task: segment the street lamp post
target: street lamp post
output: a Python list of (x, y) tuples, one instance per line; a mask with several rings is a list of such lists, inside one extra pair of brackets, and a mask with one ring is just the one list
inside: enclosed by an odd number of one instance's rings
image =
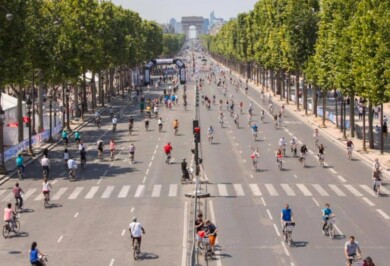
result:
[(47, 97), (49, 100), (49, 137), (48, 141), (49, 143), (53, 143), (54, 142), (52, 136), (52, 104), (53, 96), (51, 92)]
[(29, 130), (29, 142), (28, 155), (32, 156), (36, 156), (35, 155), (32, 149), (32, 139), (31, 141), (32, 133), (31, 115), (32, 102), (30, 98), (28, 98), (27, 103), (26, 102), (28, 112)]
[(5, 113), (0, 105), (0, 147), (1, 159), (0, 170), (0, 174), (2, 174), (4, 175), (8, 173), (5, 166), (4, 153), (4, 140), (3, 129), (4, 125)]
[(69, 110), (69, 100), (70, 92), (68, 87), (66, 90), (66, 102), (67, 108), (66, 106), (67, 110), (67, 130), (69, 131), (71, 130), (70, 127)]

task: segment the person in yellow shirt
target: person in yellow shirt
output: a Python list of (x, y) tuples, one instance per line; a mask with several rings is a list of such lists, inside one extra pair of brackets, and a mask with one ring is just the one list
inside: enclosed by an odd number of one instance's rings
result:
[(175, 135), (177, 135), (179, 126), (179, 122), (178, 119), (175, 119), (173, 122), (173, 126), (175, 133)]

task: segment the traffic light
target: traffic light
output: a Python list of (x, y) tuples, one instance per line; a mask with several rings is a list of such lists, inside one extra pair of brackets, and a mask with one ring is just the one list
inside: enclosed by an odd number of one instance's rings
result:
[(195, 142), (200, 143), (200, 127), (195, 127), (194, 130), (194, 138)]

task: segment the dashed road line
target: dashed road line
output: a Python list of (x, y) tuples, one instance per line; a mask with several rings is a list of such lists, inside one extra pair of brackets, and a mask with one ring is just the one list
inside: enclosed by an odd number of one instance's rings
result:
[(384, 219), (389, 220), (390, 218), (384, 211), (380, 209), (376, 209), (376, 210)]
[(77, 218), (79, 214), (79, 212), (76, 212), (75, 216), (74, 214), (74, 218)]
[(57, 243), (60, 243), (62, 241), (63, 237), (63, 235), (61, 235), (57, 241)]
[(278, 236), (279, 237), (282, 235), (280, 234), (278, 229), (275, 223), (273, 225), (276, 233)]
[(319, 206), (320, 206), (319, 202), (313, 197), (312, 198), (312, 199), (318, 207)]
[(270, 219), (273, 220), (273, 218), (268, 208), (266, 211)]
[(337, 175), (337, 176), (340, 180), (340, 181), (345, 183), (346, 182), (347, 182), (345, 178), (340, 175)]
[(337, 172), (332, 168), (328, 168), (330, 172), (334, 173), (332, 174), (337, 174)]
[(370, 206), (375, 206), (375, 204), (367, 198), (366, 197), (362, 197), (363, 200)]

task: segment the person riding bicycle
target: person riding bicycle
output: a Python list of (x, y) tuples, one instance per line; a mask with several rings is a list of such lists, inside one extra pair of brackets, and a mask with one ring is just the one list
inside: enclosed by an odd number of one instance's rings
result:
[(210, 126), (207, 131), (208, 137), (211, 138), (212, 138), (214, 133), (214, 129), (210, 124)]
[(80, 150), (80, 161), (85, 163), (87, 159), (86, 155), (86, 151), (84, 147)]
[(372, 169), (373, 172), (378, 171), (381, 169), (381, 165), (377, 157), (374, 161)]
[(363, 262), (362, 266), (375, 266), (375, 264), (373, 262), (372, 258), (368, 256), (369, 257), (366, 257), (363, 261)]
[(100, 127), (101, 117), (100, 118), (100, 114), (97, 110), (95, 113), (95, 121), (98, 127)]
[(102, 158), (103, 154), (104, 143), (103, 143), (102, 139), (99, 139), (97, 143), (98, 155), (99, 158)]
[(265, 115), (265, 111), (263, 108), (261, 111), (261, 115), (260, 119), (263, 120), (264, 120)]
[(16, 202), (16, 206), (20, 209), (22, 209), (23, 205), (23, 199), (22, 194), (24, 194), (24, 191), (20, 187), (18, 181), (15, 185), (15, 186), (12, 191)]
[(160, 133), (161, 132), (163, 127), (163, 121), (161, 117), (158, 119), (158, 125)]
[(148, 130), (149, 126), (149, 122), (148, 118), (145, 118), (144, 123), (145, 123), (145, 127), (146, 131)]
[(141, 252), (141, 246), (142, 234), (145, 234), (145, 231), (141, 224), (138, 222), (136, 217), (133, 217), (132, 219), (132, 223), (129, 224), (129, 231), (131, 236), (132, 242), (132, 247), (134, 250), (134, 246), (135, 240), (138, 240), (139, 246), (139, 252)]
[(276, 114), (272, 117), (274, 118), (274, 122), (275, 126), (278, 126), (278, 115)]
[(253, 134), (257, 134), (258, 130), (258, 127), (256, 123), (254, 123), (251, 125), (252, 133)]
[(62, 132), (62, 137), (63, 141), (67, 146), (68, 142), (68, 132), (64, 129)]
[(129, 149), (129, 157), (132, 158), (130, 159), (134, 161), (135, 155), (135, 151), (136, 149), (133, 143), (131, 143)]
[(111, 139), (109, 144), (110, 150), (110, 154), (112, 159), (115, 153), (116, 148), (116, 144), (114, 140), (115, 139)]
[(68, 151), (66, 147), (64, 150), (63, 157), (65, 164), (66, 164), (69, 159), (70, 156)]
[(133, 117), (131, 116), (130, 116), (128, 121), (129, 123), (129, 131), (133, 129), (134, 121)]
[(282, 136), (279, 140), (279, 148), (283, 151), (283, 155), (285, 155), (286, 147), (287, 144), (285, 138), (283, 137)]
[(187, 167), (187, 163), (185, 158), (184, 157), (181, 163), (181, 168), (184, 179), (187, 180), (190, 178), (189, 175), (189, 173)]
[(205, 227), (206, 227), (205, 231), (206, 235), (209, 239), (209, 242), (211, 250), (211, 254), (214, 255), (215, 244), (217, 236), (218, 229), (217, 228), (214, 224), (209, 221), (211, 220), (206, 220), (205, 223)]
[(158, 108), (156, 104), (153, 109), (154, 116), (157, 117), (158, 115)]
[(171, 157), (171, 152), (173, 149), (170, 142), (168, 142), (164, 147), (164, 151), (166, 155), (166, 163), (169, 164), (169, 161)]
[(114, 130), (116, 130), (117, 122), (118, 121), (116, 117), (113, 117), (112, 121), (113, 129)]
[(361, 250), (357, 241), (355, 241), (355, 237), (354, 236), (350, 236), (348, 241), (345, 244), (344, 248), (344, 252), (347, 262), (347, 266), (351, 266), (352, 264), (352, 262), (355, 256), (359, 255), (360, 257), (362, 256), (361, 251)]
[(291, 141), (290, 142), (290, 148), (291, 152), (292, 152), (294, 153), (296, 149), (297, 145), (297, 141), (296, 141), (295, 137), (292, 137)]
[(314, 139), (318, 139), (319, 135), (319, 131), (317, 127), (314, 131), (313, 136)]
[(292, 210), (290, 209), (289, 204), (288, 205), (286, 202), (284, 210), (283, 208), (281, 212), (281, 217), (282, 231), (284, 232), (286, 224), (286, 223), (290, 222), (294, 223), (294, 219)]
[(79, 143), (81, 139), (81, 135), (79, 131), (77, 129), (74, 134), (76, 144), (77, 143)]
[(13, 228), (17, 227), (16, 226), (15, 220), (14, 218), (16, 215), (12, 208), (12, 204), (10, 203), (8, 203), (6, 208), (4, 210), (4, 222), (6, 223), (10, 222), (11, 223)]
[(276, 154), (276, 162), (278, 162), (282, 160), (283, 158), (283, 153), (281, 148), (278, 148)]
[(222, 123), (223, 125), (224, 114), (221, 112), (219, 116), (219, 120), (220, 124)]
[(72, 158), (70, 158), (67, 163), (68, 168), (69, 172), (69, 175), (74, 178), (76, 177), (77, 162)]
[(177, 131), (179, 127), (179, 123), (178, 119), (175, 119), (173, 122), (173, 127), (176, 133), (176, 131)]
[(348, 156), (350, 152), (351, 154), (354, 148), (354, 145), (351, 139), (349, 139), (346, 144), (347, 146), (347, 156)]
[(19, 153), (17, 158), (16, 159), (16, 163), (17, 169), (21, 169), (22, 173), (24, 173), (24, 159), (21, 153)]
[(42, 192), (44, 196), (44, 197), (48, 202), (50, 199), (50, 190), (53, 189), (47, 177), (45, 177), (42, 184)]
[(319, 159), (324, 159), (325, 146), (324, 148), (323, 144), (320, 144), (318, 147), (318, 155)]
[(304, 143), (301, 147), (300, 151), (301, 155), (300, 160), (304, 160), (306, 158), (306, 154), (308, 151), (308, 150), (305, 144)]
[(252, 163), (257, 163), (257, 161), (260, 155), (259, 154), (258, 149), (254, 149), (252, 148), (253, 151), (251, 155), (250, 156), (250, 157), (252, 161)]
[(36, 266), (43, 266), (42, 262), (40, 261), (40, 257), (47, 256), (44, 253), (40, 252), (37, 248), (37, 243), (35, 242), (33, 242), (31, 246), (30, 253), (29, 252), (30, 261), (31, 265)]
[(235, 114), (234, 119), (234, 123), (237, 125), (239, 121), (238, 122), (239, 118), (239, 115), (237, 114)]
[(330, 209), (330, 205), (331, 204), (327, 203), (326, 202), (324, 210), (323, 208), (322, 211), (322, 220), (323, 222), (322, 231), (325, 235), (325, 230), (327, 223), (328, 220), (332, 214), (332, 210)]
[(46, 171), (46, 176), (48, 177), (49, 175), (50, 161), (45, 155), (41, 160), (40, 162), (42, 167), (42, 172), (45, 171)]

